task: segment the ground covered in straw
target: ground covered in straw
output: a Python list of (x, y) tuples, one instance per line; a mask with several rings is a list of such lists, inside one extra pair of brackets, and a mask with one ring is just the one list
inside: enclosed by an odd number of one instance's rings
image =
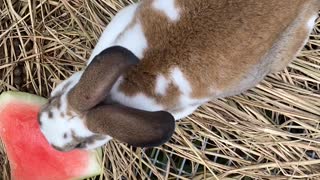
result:
[[(140, 179), (148, 177), (152, 179), (206, 179), (225, 178), (264, 179), (311, 178), (320, 179), (320, 127), (320, 25), (319, 22), (304, 49), (296, 59), (282, 72), (270, 75), (256, 87), (238, 96), (213, 101), (203, 106), (191, 116), (180, 122), (171, 141), (160, 147), (152, 149), (134, 149), (118, 142), (113, 141), (105, 147), (105, 171), (100, 177), (119, 179)], [(83, 67), (104, 27), (118, 10), (132, 2), (131, 0), (99, 0), (93, 1), (75, 0), (71, 1), (65, 0), (0, 0), (0, 92), (11, 90), (25, 91), (47, 97), (49, 93), (58, 83)], [(0, 145), (0, 179), (8, 179), (9, 168), (4, 149)]]

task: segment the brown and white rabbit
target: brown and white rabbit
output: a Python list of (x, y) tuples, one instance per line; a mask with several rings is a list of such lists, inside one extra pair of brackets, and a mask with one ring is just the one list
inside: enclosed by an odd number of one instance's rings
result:
[(57, 149), (63, 151), (68, 151), (76, 148), (91, 149), (99, 147), (107, 143), (110, 139), (114, 138), (134, 146), (149, 147), (160, 145), (166, 142), (174, 132), (175, 121), (189, 115), (201, 105), (213, 99), (235, 95), (255, 86), (268, 74), (283, 69), (299, 52), (303, 47), (314, 26), (320, 7), (320, 0), (145, 0), (122, 9), (106, 28), (93, 51), (85, 70), (78, 72), (60, 84), (53, 91), (49, 101), (38, 114), (42, 132), (50, 144)]

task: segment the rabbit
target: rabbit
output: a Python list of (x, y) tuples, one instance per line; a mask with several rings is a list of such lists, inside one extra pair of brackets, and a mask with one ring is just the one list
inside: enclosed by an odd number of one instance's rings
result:
[(70, 151), (76, 149), (90, 150), (104, 146), (113, 138), (135, 147), (152, 147), (159, 146), (167, 142), (172, 136), (175, 130), (175, 122), (190, 115), (200, 106), (209, 101), (239, 94), (255, 86), (269, 74), (278, 72), (287, 66), (295, 57), (304, 46), (316, 22), (320, 8), (319, 0), (202, 0), (143, 0), (121, 9), (106, 27), (93, 50), (84, 70), (77, 72), (61, 83), (52, 91), (48, 103), (41, 108), (38, 119), (42, 133), (51, 146), (60, 151)]

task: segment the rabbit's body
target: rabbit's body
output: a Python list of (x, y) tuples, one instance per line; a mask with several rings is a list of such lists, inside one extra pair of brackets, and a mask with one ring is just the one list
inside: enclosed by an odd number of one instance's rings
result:
[[(197, 107), (205, 102), (216, 98), (234, 95), (242, 92), (254, 86), (259, 82), (269, 73), (281, 70), (294, 58), (306, 42), (309, 34), (314, 26), (319, 6), (319, 0), (271, 0), (267, 1), (247, 0), (203, 0), (199, 1), (189, 0), (156, 0), (147, 1), (125, 8), (106, 30), (101, 39), (93, 53), (91, 59), (102, 50), (113, 45), (120, 45), (132, 51), (141, 61), (137, 66), (124, 74), (115, 85), (111, 92), (112, 99), (125, 105), (136, 108), (152, 111), (165, 110), (170, 112), (178, 119), (185, 117), (194, 111)], [(123, 25), (120, 29), (118, 25)], [(113, 31), (119, 33), (109, 33)]]
[(49, 102), (39, 114), (39, 122), (43, 133), (52, 146), (63, 151), (79, 148), (91, 149), (107, 143), (112, 137), (135, 146), (153, 146), (162, 144), (170, 138), (174, 129), (174, 120), (180, 119), (192, 113), (197, 107), (206, 102), (214, 99), (238, 94), (257, 85), (268, 73), (280, 71), (297, 55), (307, 41), (320, 9), (320, 0), (144, 0), (139, 3), (126, 7), (115, 16), (102, 34), (88, 61), (88, 65), (84, 71), (78, 72), (63, 82), (53, 91)]

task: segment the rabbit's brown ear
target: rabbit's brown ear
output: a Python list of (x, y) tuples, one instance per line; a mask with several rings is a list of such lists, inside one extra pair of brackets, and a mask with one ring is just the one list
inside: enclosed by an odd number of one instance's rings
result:
[(163, 111), (152, 112), (135, 109), (116, 104), (117, 105), (104, 105), (98, 106), (90, 110), (86, 116), (86, 122), (88, 129), (95, 133), (101, 134), (108, 135), (116, 139), (129, 144), (136, 147), (152, 147), (161, 145), (168, 141), (171, 137), (174, 132), (175, 128), (175, 122), (174, 118), (170, 113)]
[(115, 46), (104, 50), (100, 54), (96, 56), (85, 70), (80, 79), (77, 85), (69, 92), (68, 99), (70, 106), (79, 111), (85, 111), (95, 106), (99, 103), (107, 96), (113, 85), (121, 74), (127, 70), (131, 66), (137, 64), (139, 60), (132, 52), (125, 48), (119, 46)]

